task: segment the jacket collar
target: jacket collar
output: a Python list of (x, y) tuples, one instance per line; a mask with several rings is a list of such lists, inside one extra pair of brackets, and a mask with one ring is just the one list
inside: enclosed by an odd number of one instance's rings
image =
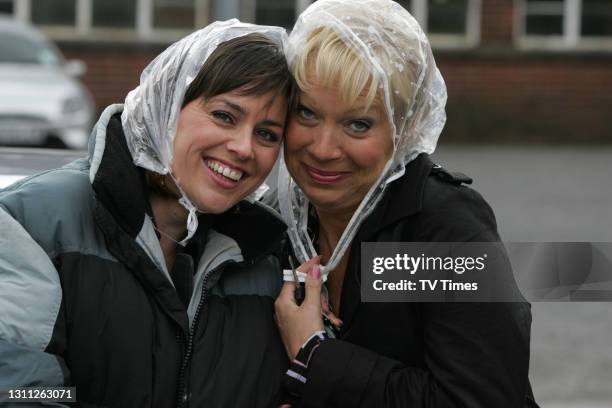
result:
[[(144, 169), (133, 165), (131, 154), (127, 146), (121, 123), (120, 110), (112, 110), (106, 109), (96, 128), (95, 146), (90, 158), (91, 165), (90, 178), (98, 201), (103, 204), (119, 225), (133, 240), (137, 237), (142, 228), (146, 214), (152, 214), (146, 190)], [(103, 116), (112, 113), (107, 119)]]
[(286, 225), (275, 212), (259, 202), (251, 203), (247, 201), (241, 201), (231, 209), (222, 214), (214, 216), (211, 224), (213, 229), (234, 239), (240, 247), (245, 261), (253, 260), (261, 255), (268, 254), (276, 250), (280, 245), (286, 229)]
[(427, 179), (432, 170), (435, 165), (431, 160), (428, 154), (422, 153), (412, 161), (406, 165), (404, 175), (390, 184), (379, 203), (370, 215), (364, 221), (358, 233), (355, 241), (366, 241), (374, 236), (380, 231), (388, 226), (393, 224), (399, 220), (422, 211), (424, 190)]

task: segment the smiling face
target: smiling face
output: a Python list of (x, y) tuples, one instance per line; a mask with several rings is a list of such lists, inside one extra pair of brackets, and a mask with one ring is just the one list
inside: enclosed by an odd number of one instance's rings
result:
[(283, 136), (287, 105), (285, 98), (272, 92), (261, 95), (243, 95), (239, 89), (204, 99), (196, 99), (184, 106), (180, 113), (177, 132), (174, 141), (173, 173), (186, 195), (200, 210), (211, 213), (220, 213), (226, 211), (257, 188), (264, 180), (271, 170), (277, 158)]
[(296, 112), (291, 115), (285, 145), (285, 157), (288, 169), (296, 182), (316, 208), (331, 213), (353, 213), (371, 187), (380, 175), (393, 150), (390, 126), (384, 109), (377, 98), (367, 111), (367, 103), (365, 95), (360, 95), (353, 103), (347, 102), (338, 89), (320, 86), (315, 83), (300, 95), (300, 103)]

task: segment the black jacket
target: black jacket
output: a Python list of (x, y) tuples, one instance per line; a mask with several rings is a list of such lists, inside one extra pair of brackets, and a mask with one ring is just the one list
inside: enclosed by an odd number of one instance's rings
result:
[(531, 313), (529, 303), (361, 303), (360, 298), (360, 242), (386, 241), (439, 242), (482, 242), (499, 241), (494, 215), (490, 207), (477, 192), (461, 184), (468, 179), (461, 175), (454, 175), (434, 165), (426, 154), (421, 154), (407, 166), (405, 175), (391, 184), (377, 207), (364, 222), (352, 243), (341, 296), (340, 316), (344, 325), (337, 338), (323, 341), (309, 366), (308, 380), (303, 389), (302, 407), (404, 407), (417, 408), (464, 407), (471, 408), (536, 407), (528, 380)]
[[(96, 142), (96, 148), (101, 154), (28, 179), (0, 193), (0, 209), (18, 222), (14, 234), (6, 232), (15, 240), (29, 238), (42, 248), (55, 267), (47, 270), (13, 269), (9, 265), (25, 265), (28, 242), (15, 246), (15, 253), (0, 263), (0, 278), (13, 274), (6, 282), (22, 279), (24, 293), (9, 299), (30, 311), (32, 322), (20, 322), (3, 310), (3, 321), (9, 324), (0, 326), (0, 382), (13, 386), (56, 385), (75, 385), (79, 407), (274, 407), (277, 403), (281, 378), (287, 364), (287, 358), (273, 319), (273, 301), (282, 283), (278, 259), (273, 255), (285, 231), (284, 223), (260, 206), (243, 203), (224, 215), (200, 217), (200, 227), (184, 251), (177, 256), (173, 270), (167, 276), (145, 247), (144, 225), (150, 210), (145, 186), (143, 170), (134, 166), (123, 136), (119, 114), (109, 119), (105, 143)], [(30, 332), (48, 337), (48, 344), (34, 342)], [(202, 271), (201, 287), (193, 287), (194, 275)], [(99, 164), (93, 182), (87, 177), (94, 166)], [(56, 297), (59, 310), (43, 310), (48, 303), (54, 308)], [(15, 333), (2, 330), (16, 326)], [(41, 326), (32, 327), (40, 316)], [(156, 236), (149, 234), (150, 241), (155, 243)]]

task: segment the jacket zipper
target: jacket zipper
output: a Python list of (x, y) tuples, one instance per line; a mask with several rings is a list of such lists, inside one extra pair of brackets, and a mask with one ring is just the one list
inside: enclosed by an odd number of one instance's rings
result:
[[(209, 278), (230, 263), (244, 264), (246, 266), (251, 266), (270, 254), (263, 254), (248, 261), (238, 262), (234, 260), (228, 260), (222, 263), (212, 270), (210, 271), (203, 277), (202, 286), (201, 298), (198, 304), (187, 340), (187, 346), (183, 360), (179, 372), (177, 403), (177, 408), (182, 408), (186, 406), (185, 404), (189, 398), (188, 393), (188, 388), (185, 383), (186, 371), (190, 362), (193, 349), (193, 345), (194, 337), (201, 312), (207, 300), (208, 291), (207, 290), (207, 285)], [(180, 337), (184, 336), (181, 331)]]
[(202, 282), (202, 287), (201, 298), (199, 301), (190, 330), (188, 335), (186, 351), (179, 372), (178, 385), (177, 408), (181, 408), (188, 401), (188, 388), (185, 383), (186, 371), (190, 362), (193, 349), (193, 345), (194, 337), (201, 312), (207, 300), (208, 291), (207, 290), (207, 283), (210, 277), (229, 263), (236, 263), (232, 260), (228, 260), (219, 265), (204, 276)]

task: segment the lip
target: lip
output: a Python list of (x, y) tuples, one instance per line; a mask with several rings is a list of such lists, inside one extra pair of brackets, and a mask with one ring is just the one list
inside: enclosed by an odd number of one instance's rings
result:
[(332, 184), (337, 182), (344, 178), (349, 172), (336, 172), (326, 171), (313, 167), (307, 165), (303, 163), (304, 168), (312, 180), (317, 183), (322, 184)]
[[(204, 166), (211, 178), (215, 183), (215, 184), (224, 189), (229, 190), (236, 188), (248, 175), (246, 172), (239, 167), (230, 165), (224, 161), (209, 157), (201, 158)], [(240, 171), (244, 172), (242, 178), (238, 181), (234, 181), (216, 172), (209, 167), (205, 162), (211, 160), (216, 161), (234, 170)]]
[(225, 166), (230, 168), (231, 169), (242, 172), (243, 174), (243, 178), (249, 175), (248, 174), (243, 168), (232, 164), (220, 159), (213, 157), (207, 156), (202, 158), (206, 165), (206, 161), (215, 161), (221, 163)]

